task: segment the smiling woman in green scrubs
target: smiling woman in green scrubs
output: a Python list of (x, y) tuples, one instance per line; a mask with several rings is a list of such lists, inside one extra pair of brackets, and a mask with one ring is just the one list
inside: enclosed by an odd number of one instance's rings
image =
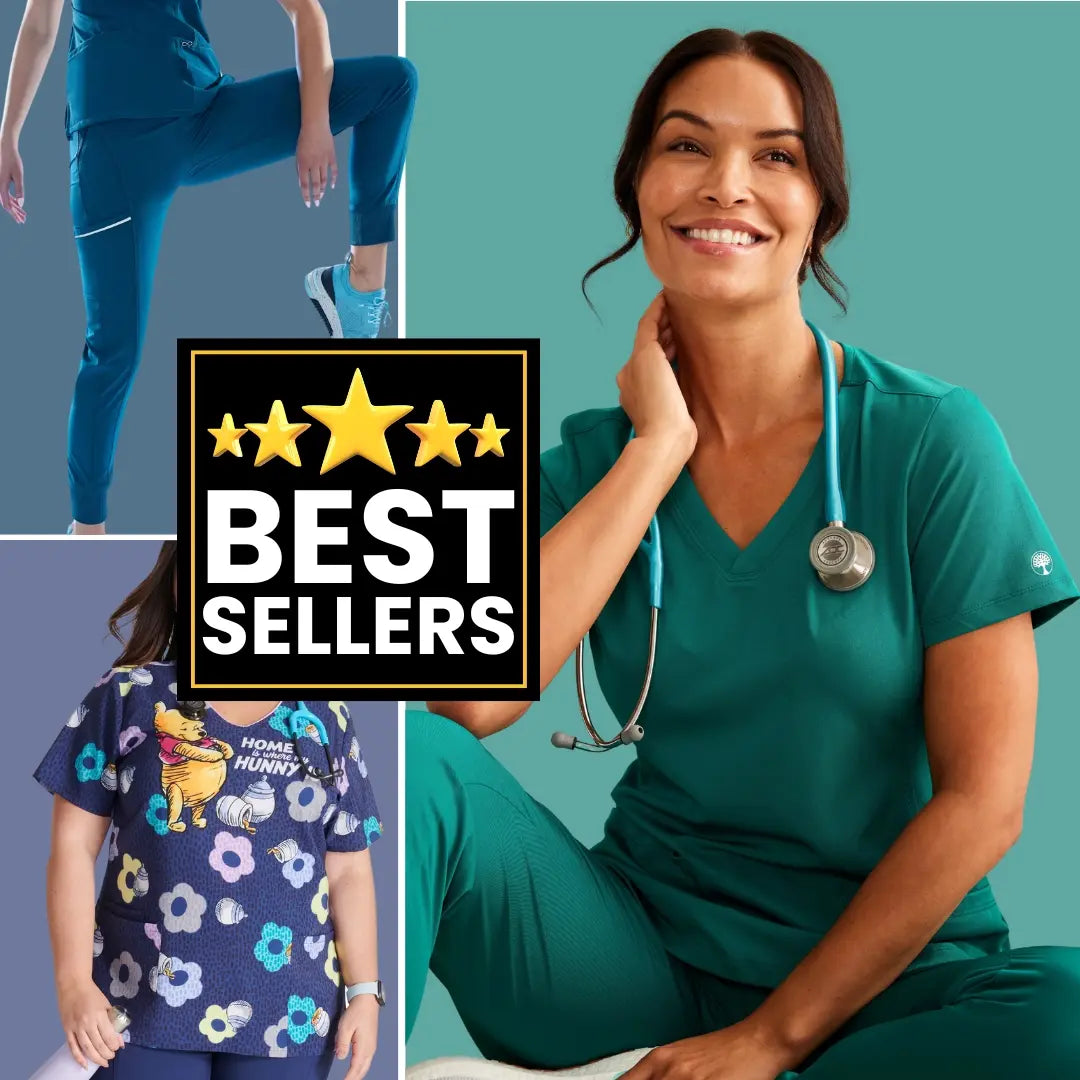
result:
[(570, 1066), (641, 1046), (655, 1046), (625, 1080), (768, 1080), (793, 1069), (809, 1080), (1009, 1080), (1080, 1075), (1080, 949), (1014, 948), (985, 876), (1018, 838), (1032, 755), (1038, 686), (1033, 630), (1076, 600), (1077, 590), (996, 425), (973, 394), (849, 344), (830, 343), (839, 371), (840, 478), (850, 527), (870, 536), (878, 556), (873, 575), (853, 593), (827, 590), (808, 564), (809, 541), (824, 524), (821, 367), (798, 291), (809, 273), (839, 298), (823, 249), (847, 222), (843, 143), (832, 86), (818, 63), (786, 38), (708, 30), (677, 44), (649, 77), (634, 107), (614, 181), (630, 249), (639, 241), (662, 290), (641, 319), (632, 355), (617, 376), (620, 407), (571, 415), (541, 462), (541, 682), (545, 687), (588, 631), (601, 687), (617, 718), (631, 714), (645, 670), (649, 617), (647, 560), (636, 551), (655, 511), (664, 533), (665, 589), (653, 683), (641, 721), (646, 731), (616, 789), (603, 840), (590, 851), (511, 777), (477, 740), (519, 719), (522, 703), (436, 702), (407, 718), (407, 1024), (414, 1022), (428, 967), (442, 980), (481, 1051), (500, 1060), (543, 1069)]
[[(103, 532), (119, 428), (140, 358), (161, 237), (170, 203), (179, 187), (212, 182), (295, 155), (300, 193), (307, 205), (317, 207), (338, 178), (334, 134), (353, 129), (348, 175), (350, 247), (346, 262), (309, 271), (304, 288), (333, 337), (376, 337), (387, 313), (384, 284), (388, 243), (395, 238), (397, 197), (416, 91), (416, 71), (403, 56), (372, 56), (334, 61), (325, 14), (318, 0), (279, 0), (294, 29), (296, 67), (239, 82), (223, 72), (209, 40), (200, 0), (73, 0), (72, 29), (68, 53), (66, 130), (69, 143), (72, 214), (87, 316), (86, 338), (73, 395), (68, 428), (68, 473), (74, 533)], [(0, 133), (0, 205), (19, 225), (26, 221), (23, 165), (18, 146), (21, 130), (55, 42), (63, 0), (29, 0), (14, 52)]]

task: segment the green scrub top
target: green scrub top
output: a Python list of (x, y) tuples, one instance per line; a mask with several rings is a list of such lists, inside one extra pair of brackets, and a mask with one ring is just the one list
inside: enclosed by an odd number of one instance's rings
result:
[(68, 56), (66, 133), (70, 134), (91, 124), (118, 119), (168, 118), (198, 112), (208, 105), (218, 87), (234, 80), (223, 74), (210, 44), (201, 9), (201, 0), (73, 0), (73, 17)]
[[(876, 569), (862, 588), (843, 594), (822, 585), (808, 562), (810, 540), (824, 524), (824, 448), (822, 439), (786, 502), (747, 548), (740, 550), (713, 519), (685, 467), (659, 507), (665, 568), (654, 678), (641, 721), (646, 733), (613, 793), (614, 805), (597, 849), (637, 887), (670, 952), (690, 965), (741, 983), (770, 988), (779, 984), (838, 918), (871, 870), (932, 793), (921, 707), (925, 647), (1030, 610), (1036, 627), (1075, 601), (1078, 591), (1014, 463), (997, 424), (972, 393), (844, 345), (845, 369), (839, 392), (840, 473), (849, 526), (866, 534), (876, 547)], [(638, 551), (592, 628), (590, 645), (601, 689), (617, 719), (633, 712), (646, 666), (649, 616), (648, 559)], [(563, 421), (562, 443), (541, 456), (541, 528), (547, 531), (606, 474), (626, 444), (630, 423), (619, 408), (578, 413)], [(911, 966), (918, 967), (1008, 948), (1008, 928), (985, 878), (975, 886)]]

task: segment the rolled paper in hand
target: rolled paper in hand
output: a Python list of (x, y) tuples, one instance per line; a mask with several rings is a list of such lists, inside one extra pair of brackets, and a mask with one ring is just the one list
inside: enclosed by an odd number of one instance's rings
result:
[[(84, 1080), (98, 1072), (100, 1067), (89, 1060), (85, 1068), (78, 1064), (65, 1043), (45, 1061), (31, 1077), (30, 1080)], [(112, 1007), (109, 1011), (115, 1030), (121, 1035), (130, 1024), (130, 1018), (124, 1010), (118, 1007)]]

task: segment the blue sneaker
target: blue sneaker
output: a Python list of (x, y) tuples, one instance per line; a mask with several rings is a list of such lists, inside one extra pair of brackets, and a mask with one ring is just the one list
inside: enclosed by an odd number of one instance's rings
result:
[(340, 338), (376, 338), (389, 316), (389, 307), (385, 298), (385, 288), (370, 292), (357, 292), (349, 283), (349, 263), (312, 269), (305, 277), (305, 291), (321, 317), (331, 337)]

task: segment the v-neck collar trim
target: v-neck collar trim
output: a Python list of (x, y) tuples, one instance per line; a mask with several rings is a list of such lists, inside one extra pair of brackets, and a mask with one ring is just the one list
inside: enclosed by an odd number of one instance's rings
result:
[[(746, 580), (757, 576), (770, 562), (773, 556), (809, 503), (816, 498), (821, 505), (820, 527), (824, 527), (824, 430), (822, 430), (807, 463), (791, 491), (763, 528), (745, 548), (739, 548), (715, 518), (698, 491), (686, 465), (682, 468), (665, 501), (670, 506), (673, 517), (707, 557), (716, 564), (723, 576), (730, 580)], [(844, 407), (847, 396), (843, 391), (860, 381), (855, 370), (858, 363), (855, 350), (843, 342), (838, 342), (844, 354), (844, 375), (838, 389), (838, 417), (841, 466), (855, 426), (850, 420)], [(808, 534), (806, 541), (808, 551), (811, 538)]]
[(239, 724), (229, 720), (207, 701), (206, 705), (207, 713), (212, 713), (220, 721), (229, 727), (238, 730), (245, 730), (258, 727), (267, 722), (286, 702), (282, 701), (278, 701), (275, 706), (258, 719), (248, 724)]

